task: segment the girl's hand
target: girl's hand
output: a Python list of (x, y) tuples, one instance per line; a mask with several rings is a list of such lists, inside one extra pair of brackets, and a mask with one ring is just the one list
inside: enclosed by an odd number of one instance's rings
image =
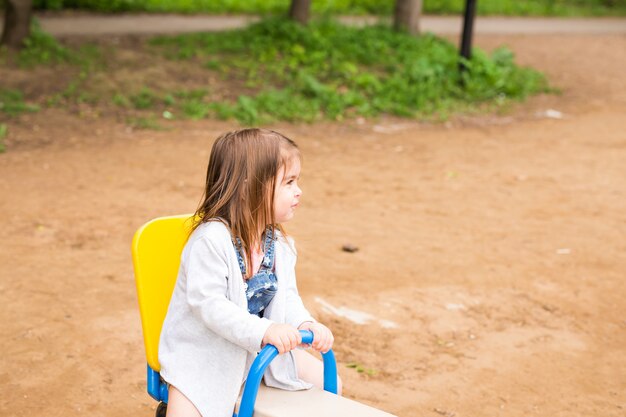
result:
[(298, 330), (292, 326), (285, 324), (273, 323), (266, 331), (262, 341), (262, 347), (268, 344), (271, 344), (277, 348), (279, 354), (291, 351), (301, 343), (301, 336)]
[(332, 347), (334, 341), (334, 337), (331, 331), (327, 327), (320, 323), (316, 322), (304, 322), (299, 326), (298, 330), (309, 330), (313, 332), (314, 338), (311, 347), (315, 350), (319, 352), (325, 353), (329, 351)]

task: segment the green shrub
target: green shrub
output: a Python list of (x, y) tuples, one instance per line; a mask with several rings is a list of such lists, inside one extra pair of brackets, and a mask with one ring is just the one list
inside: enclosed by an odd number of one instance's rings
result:
[(531, 94), (547, 90), (547, 81), (538, 71), (516, 66), (512, 52), (502, 47), (489, 55), (475, 48), (473, 59), (466, 63), (467, 70), (461, 75), (459, 71), (459, 56), (455, 45), (429, 34), (417, 37), (395, 32), (386, 26), (347, 27), (328, 20), (312, 22), (307, 28), (284, 19), (271, 18), (243, 29), (224, 32), (189, 34), (172, 37), (157, 37), (150, 42), (171, 59), (210, 61), (220, 63), (212, 66), (233, 81), (252, 87), (255, 93), (243, 95), (234, 101), (211, 105), (210, 109), (220, 118), (235, 117), (243, 123), (250, 124), (280, 120), (293, 121), (336, 120), (357, 115), (372, 116), (385, 113), (408, 117), (440, 116), (468, 106), (512, 99), (523, 99)]

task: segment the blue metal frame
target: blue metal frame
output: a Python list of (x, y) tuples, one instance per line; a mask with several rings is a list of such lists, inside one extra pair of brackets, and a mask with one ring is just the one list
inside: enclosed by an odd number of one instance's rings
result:
[(168, 402), (168, 385), (161, 380), (159, 373), (155, 371), (147, 364), (147, 390), (150, 396), (156, 400), (166, 403)]
[[(260, 383), (264, 372), (267, 367), (278, 354), (278, 350), (272, 345), (267, 345), (261, 351), (251, 366), (244, 389), (238, 415), (234, 413), (232, 417), (252, 417)], [(337, 395), (337, 367), (334, 352), (330, 350), (322, 354), (324, 369), (324, 390)], [(161, 380), (159, 372), (154, 371), (148, 364), (147, 369), (147, 390), (150, 396), (156, 400), (168, 403), (168, 385)], [(299, 330), (302, 337), (302, 343), (309, 344), (313, 342), (313, 333), (308, 330)]]
[[(272, 345), (266, 345), (259, 354), (251, 366), (245, 385), (239, 409), (239, 414), (233, 414), (233, 417), (252, 417), (260, 383), (265, 369), (278, 354), (277, 349)], [(327, 353), (323, 354), (324, 370), (324, 390), (337, 394), (337, 373), (336, 360), (331, 349)], [(309, 344), (313, 342), (313, 332), (306, 330), (300, 330), (302, 338), (302, 343)]]

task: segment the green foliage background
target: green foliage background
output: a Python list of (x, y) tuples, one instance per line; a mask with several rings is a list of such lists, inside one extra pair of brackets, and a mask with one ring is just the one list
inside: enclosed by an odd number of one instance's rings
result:
[[(347, 26), (329, 19), (316, 19), (305, 27), (285, 18), (271, 17), (244, 28), (227, 31), (156, 37), (141, 44), (136, 52), (153, 58), (154, 65), (162, 65), (169, 60), (176, 61), (177, 70), (159, 79), (148, 77), (128, 85), (121, 84), (115, 74), (142, 71), (144, 61), (127, 64), (119, 58), (115, 47), (104, 48), (85, 43), (69, 47), (45, 33), (35, 24), (24, 49), (15, 54), (0, 53), (0, 63), (9, 61), (25, 70), (39, 66), (54, 68), (58, 74), (74, 74), (55, 91), (39, 97), (26, 96), (18, 90), (0, 88), (0, 114), (10, 118), (26, 112), (38, 111), (42, 106), (81, 108), (88, 106), (99, 112), (114, 112), (136, 127), (159, 128), (159, 123), (178, 118), (233, 118), (247, 125), (287, 121), (341, 120), (353, 117), (374, 117), (385, 114), (414, 118), (442, 120), (455, 113), (491, 110), (533, 94), (551, 91), (544, 76), (538, 71), (516, 65), (511, 51), (503, 47), (488, 54), (475, 47), (470, 62), (460, 59), (456, 45), (428, 33), (418, 37), (394, 31), (387, 25), (359, 27)], [(188, 84), (185, 71), (191, 71), (201, 79), (217, 79), (216, 83)]]
[[(144, 11), (149, 12), (208, 13), (251, 13), (255, 14), (274, 13), (285, 13), (289, 5), (289, 0), (34, 0), (35, 7), (40, 9), (59, 10), (72, 8), (106, 12)], [(626, 15), (626, 0), (479, 0), (477, 4), (478, 13), (486, 15), (508, 15), (579, 16)], [(386, 15), (391, 14), (395, 2), (391, 0), (312, 0), (312, 12), (324, 14), (375, 14)], [(457, 14), (462, 12), (466, 0), (424, 0), (424, 12), (438, 14)]]

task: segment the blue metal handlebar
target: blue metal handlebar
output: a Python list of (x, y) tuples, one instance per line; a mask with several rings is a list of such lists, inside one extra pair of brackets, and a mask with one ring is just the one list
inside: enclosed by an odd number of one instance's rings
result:
[[(239, 414), (235, 417), (252, 417), (260, 383), (264, 372), (267, 367), (278, 354), (278, 350), (272, 345), (266, 345), (261, 351), (251, 366), (245, 385), (239, 409)], [(322, 354), (324, 369), (324, 390), (332, 393), (337, 394), (337, 367), (335, 357), (333, 352), (331, 350)], [(299, 330), (302, 337), (302, 343), (309, 344), (313, 342), (313, 333), (308, 330)]]

